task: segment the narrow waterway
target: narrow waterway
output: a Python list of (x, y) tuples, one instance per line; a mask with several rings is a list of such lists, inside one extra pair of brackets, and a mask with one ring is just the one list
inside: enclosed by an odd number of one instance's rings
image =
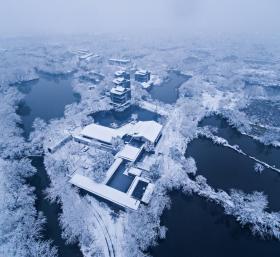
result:
[[(32, 129), (32, 124), (37, 117), (41, 118), (47, 122), (52, 119), (62, 117), (64, 113), (65, 106), (79, 100), (79, 96), (73, 93), (71, 86), (71, 77), (42, 76), (39, 80), (21, 84), (18, 87), (20, 91), (26, 94), (24, 101), (20, 103), (17, 111), (22, 119), (22, 125), (24, 132), (23, 136), (27, 139)], [(61, 212), (61, 209), (59, 205), (55, 203), (50, 203), (45, 197), (44, 191), (51, 183), (44, 165), (44, 156), (39, 156), (37, 157), (32, 157), (32, 164), (37, 170), (36, 174), (28, 180), (28, 183), (35, 188), (36, 202), (36, 208), (38, 212), (42, 212), (47, 221), (44, 227), (43, 235), (43, 239), (53, 241), (53, 245), (57, 247), (59, 257), (81, 257), (83, 256), (77, 244), (73, 245), (67, 245), (65, 240), (61, 237), (62, 231), (59, 222), (59, 216)]]
[(61, 212), (61, 207), (56, 203), (50, 203), (45, 197), (44, 190), (50, 186), (50, 180), (44, 165), (44, 157), (43, 156), (39, 157), (32, 157), (32, 166), (36, 167), (37, 171), (35, 175), (28, 180), (29, 184), (35, 188), (36, 200), (35, 206), (38, 211), (42, 212), (47, 219), (47, 221), (44, 227), (43, 236), (44, 240), (53, 240), (53, 245), (57, 247), (59, 257), (81, 257), (83, 256), (79, 249), (78, 245), (67, 245), (62, 237), (62, 230), (59, 224), (59, 216)]
[[(251, 231), (247, 228), (242, 228), (239, 223), (235, 221), (233, 217), (225, 215), (222, 208), (198, 196), (185, 196), (179, 192), (171, 192), (170, 196), (172, 201), (172, 205), (170, 210), (166, 210), (161, 218), (161, 223), (168, 228), (166, 239), (160, 241), (158, 246), (149, 250), (153, 257), (167, 257), (171, 256), (176, 257), (208, 257), (212, 256), (219, 257), (234, 257), (238, 256), (255, 257), (262, 257), (267, 256), (274, 257), (279, 256), (280, 250), (280, 242), (272, 239), (264, 240), (258, 237), (252, 235)], [(270, 209), (280, 211), (280, 203), (279, 199), (280, 191), (280, 174), (270, 169), (266, 169), (260, 174), (254, 170), (255, 161), (247, 157), (242, 155), (231, 149), (220, 145), (216, 145), (209, 139), (203, 138), (199, 138), (194, 140), (189, 144), (186, 152), (186, 156), (192, 156), (196, 160), (197, 168), (197, 173), (207, 178), (209, 184), (217, 189), (219, 188), (229, 191), (232, 189), (240, 189), (248, 193), (255, 191), (262, 191), (268, 196), (269, 206)], [(210, 117), (202, 121), (199, 125), (212, 125), (218, 127), (218, 135), (226, 139), (232, 144), (239, 144), (242, 150), (262, 160), (269, 160), (273, 163), (277, 163), (279, 155), (275, 154), (279, 149), (260, 144), (250, 137), (245, 136), (241, 134), (235, 129), (231, 128), (227, 122), (219, 117)]]
[(160, 241), (158, 246), (149, 251), (153, 257), (233, 257), (267, 257), (278, 257), (280, 252), (280, 243), (275, 240), (263, 240), (257, 237), (253, 236), (248, 228), (243, 228), (236, 222), (234, 218), (224, 214), (222, 208), (197, 196), (185, 196), (178, 192), (171, 193), (172, 205), (171, 209), (165, 211), (160, 222), (168, 228), (166, 239)]
[(179, 96), (178, 88), (185, 82), (191, 78), (191, 76), (185, 75), (178, 71), (173, 70), (168, 73), (168, 78), (161, 84), (157, 86), (153, 86), (149, 91), (151, 95), (152, 98), (168, 104), (172, 104), (176, 102)]
[(280, 211), (280, 203), (279, 199), (280, 191), (280, 174), (270, 169), (265, 168), (261, 173), (257, 173), (254, 169), (255, 161), (229, 148), (219, 145), (215, 145), (210, 139), (202, 138), (192, 140), (187, 149), (186, 156), (192, 156), (196, 161), (197, 169), (197, 174), (202, 175), (207, 178), (208, 184), (217, 189), (222, 189), (228, 192), (232, 189), (239, 189), (247, 193), (251, 193), (254, 191), (259, 191), (263, 192), (267, 195), (270, 209), (276, 211)]
[(265, 162), (272, 166), (274, 165), (280, 168), (280, 149), (272, 146), (267, 146), (261, 143), (256, 140), (252, 140), (252, 138), (246, 135), (243, 135), (234, 128), (228, 125), (228, 123), (225, 119), (218, 115), (214, 115), (205, 118), (200, 122), (199, 126), (204, 126), (209, 125), (218, 128), (217, 136), (224, 138), (232, 145), (237, 145), (246, 153), (259, 159), (260, 160)]

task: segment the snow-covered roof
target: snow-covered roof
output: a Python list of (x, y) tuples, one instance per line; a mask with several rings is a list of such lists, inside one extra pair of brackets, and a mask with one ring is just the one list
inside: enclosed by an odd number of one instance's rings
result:
[(113, 81), (114, 84), (122, 84), (125, 80), (125, 78), (121, 77), (117, 77), (119, 78), (115, 78)]
[(152, 86), (152, 83), (142, 82), (141, 84), (144, 89), (146, 89)]
[[(160, 134), (162, 129), (162, 125), (154, 121), (140, 121), (134, 124), (130, 123), (116, 129), (103, 126), (94, 123), (87, 126), (82, 129), (81, 134), (83, 136), (111, 144), (113, 137), (121, 137), (121, 138), (125, 135), (129, 135), (137, 138), (142, 137), (151, 142), (151, 143), (155, 143), (155, 142)], [(125, 154), (129, 155), (129, 151), (136, 152), (136, 149), (132, 151), (132, 147), (127, 146), (127, 148), (124, 153)]]
[(107, 184), (107, 183), (115, 172), (119, 167), (122, 164), (123, 160), (122, 158), (116, 158), (113, 164), (111, 165), (106, 174), (106, 177), (104, 181), (103, 180), (103, 184)]
[(81, 132), (81, 135), (93, 139), (101, 141), (107, 143), (111, 143), (113, 138), (116, 137), (122, 137), (126, 134), (127, 134), (130, 129), (131, 131), (131, 124), (126, 124), (126, 125), (121, 127), (121, 128), (116, 129), (103, 126), (93, 123), (83, 128)]
[(125, 91), (126, 89), (124, 87), (120, 86), (115, 86), (117, 87), (112, 88), (110, 92), (114, 94), (122, 95)]
[(128, 63), (131, 61), (128, 59), (122, 59), (110, 58), (109, 61), (115, 62)]
[(153, 192), (155, 188), (155, 185), (151, 183), (149, 183), (145, 191), (143, 196), (142, 197), (141, 201), (147, 204), (150, 202), (152, 195)]
[(140, 148), (138, 148), (128, 144), (126, 144), (124, 148), (119, 152), (117, 153), (117, 157), (125, 159), (133, 162), (134, 161), (136, 160), (140, 153), (142, 149)]
[(133, 210), (137, 210), (140, 204), (140, 201), (134, 199), (128, 195), (127, 194), (115, 189), (104, 184), (100, 184), (95, 182), (89, 178), (79, 174), (75, 174), (70, 180), (70, 183), (78, 187), (88, 191), (103, 198), (113, 202), (121, 206), (132, 209)]
[(142, 170), (134, 167), (130, 167), (132, 168), (129, 168), (128, 173), (132, 175), (140, 177), (142, 173)]
[(152, 143), (155, 143), (161, 132), (163, 126), (160, 124), (154, 121), (140, 121), (135, 124), (130, 132), (130, 135), (134, 137), (142, 137), (146, 139)]
[(93, 123), (85, 127), (81, 132), (82, 135), (87, 137), (90, 138), (102, 141), (102, 142), (111, 143), (112, 139), (113, 138), (118, 136), (118, 134), (116, 130), (111, 128), (98, 125)]
[(146, 70), (137, 70), (135, 73), (135, 74), (140, 75), (147, 75), (149, 72)]
[(120, 71), (116, 71), (115, 74), (117, 76), (122, 76), (127, 72), (124, 70), (118, 70)]

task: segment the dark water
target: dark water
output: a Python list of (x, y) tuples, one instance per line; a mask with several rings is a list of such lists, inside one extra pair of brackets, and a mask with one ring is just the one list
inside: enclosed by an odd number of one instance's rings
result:
[(161, 223), (168, 227), (167, 235), (166, 239), (161, 241), (159, 245), (150, 251), (153, 257), (238, 257), (278, 257), (280, 252), (280, 242), (273, 240), (263, 240), (252, 235), (249, 229), (241, 227), (232, 217), (224, 215), (222, 208), (197, 196), (184, 196), (176, 191), (171, 194), (172, 201), (172, 205), (171, 209), (165, 211), (161, 219)]
[(99, 125), (108, 126), (112, 126), (113, 123), (117, 126), (121, 126), (131, 121), (132, 121), (133, 115), (135, 116), (136, 115), (137, 116), (137, 120), (142, 121), (154, 120), (156, 121), (158, 120), (162, 117), (156, 113), (143, 109), (137, 106), (131, 106), (131, 107), (122, 112), (110, 111), (100, 111), (95, 113), (91, 115), (94, 119), (95, 122), (101, 124)]
[(179, 73), (181, 72), (175, 71), (170, 71), (169, 74), (168, 79), (158, 86), (153, 86), (150, 91), (152, 98), (168, 104), (172, 104), (176, 102), (179, 96), (178, 89), (181, 85), (189, 79), (192, 77)]
[(266, 146), (248, 136), (240, 134), (237, 129), (230, 127), (225, 119), (217, 115), (214, 116), (211, 116), (204, 119), (200, 122), (200, 126), (210, 125), (218, 128), (218, 132), (217, 135), (224, 138), (232, 145), (239, 145), (242, 150), (246, 153), (257, 158), (262, 161), (266, 162), (272, 166), (274, 165), (280, 169), (280, 148), (270, 146)]
[[(26, 94), (25, 101), (21, 103), (18, 109), (18, 113), (21, 117), (23, 122), (24, 135), (26, 139), (32, 130), (32, 124), (35, 118), (39, 117), (47, 121), (53, 118), (63, 117), (65, 105), (73, 102), (79, 100), (79, 96), (76, 96), (73, 92), (70, 83), (71, 82), (69, 77), (59, 77), (43, 76), (40, 80), (33, 82), (25, 83), (18, 86), (20, 90)], [(43, 212), (43, 213), (47, 220), (43, 234), (43, 239), (52, 240), (54, 245), (58, 248), (59, 257), (83, 257), (78, 245), (66, 245), (64, 240), (61, 236), (62, 231), (58, 220), (61, 209), (59, 205), (55, 203), (51, 203), (45, 199), (44, 190), (50, 185), (50, 181), (44, 166), (44, 160), (43, 156), (32, 158), (32, 164), (37, 170), (36, 174), (28, 180), (28, 183), (35, 188), (35, 193), (37, 198), (36, 203), (36, 208), (38, 212)]]
[(135, 177), (136, 176), (129, 175), (125, 175), (123, 174), (126, 169), (127, 161), (123, 161), (119, 167), (112, 176), (108, 182), (107, 185), (118, 190), (123, 192), (127, 192), (133, 181)]
[(280, 211), (280, 203), (279, 199), (280, 193), (280, 174), (270, 169), (265, 169), (261, 174), (256, 172), (254, 169), (255, 161), (234, 151), (231, 149), (218, 145), (213, 144), (211, 140), (203, 138), (200, 138), (192, 141), (189, 145), (187, 149), (186, 155), (191, 156), (196, 160), (198, 170), (197, 174), (202, 175), (208, 179), (208, 184), (216, 188), (220, 188), (228, 191), (233, 188), (236, 189), (240, 189), (247, 193), (251, 193), (254, 191), (263, 191), (268, 196), (269, 206), (272, 210)]
[(70, 104), (78, 100), (79, 102), (80, 96), (76, 94), (72, 91), (71, 82), (71, 76), (54, 76), (42, 75), (39, 80), (23, 83), (17, 86), (20, 91), (26, 94), (23, 102), (21, 102), (18, 108), (17, 113), (21, 116), (24, 129), (24, 136), (27, 138), (32, 130), (32, 125), (35, 118), (43, 118), (47, 123), (50, 119), (62, 117), (64, 114), (65, 105)]
[[(268, 256), (273, 257), (280, 256), (280, 241), (271, 240), (263, 240), (252, 235), (248, 228), (243, 228), (236, 222), (234, 218), (224, 214), (222, 208), (197, 196), (184, 196), (180, 193), (176, 192), (171, 193), (172, 206), (170, 210), (165, 210), (160, 222), (168, 228), (167, 236), (166, 240), (160, 241), (159, 245), (151, 250), (152, 257), (186, 257), (184, 256), (193, 257), (234, 257), (238, 256), (243, 257), (263, 257)], [(199, 138), (190, 143), (187, 150), (186, 155), (195, 157), (198, 169), (197, 173), (206, 177), (209, 184), (216, 188), (221, 188), (227, 190), (231, 188), (240, 189), (248, 193), (256, 190), (263, 191), (268, 195), (269, 207), (274, 210), (280, 210), (280, 203), (279, 199), (280, 191), (280, 175), (274, 171), (266, 169), (260, 175), (254, 171), (254, 161), (228, 148), (222, 146), (214, 145), (211, 140), (203, 138)], [(239, 144), (244, 151), (249, 152), (254, 156), (262, 157), (266, 160), (275, 161), (279, 155), (274, 155), (278, 150), (260, 144), (249, 137), (244, 136), (236, 130), (229, 127), (225, 120), (216, 117), (203, 120), (200, 125), (214, 125), (219, 127), (219, 135), (225, 137), (231, 144)]]
[(41, 157), (32, 157), (32, 164), (37, 170), (36, 174), (28, 181), (30, 185), (35, 188), (36, 200), (35, 206), (38, 211), (43, 212), (44, 216), (47, 218), (47, 222), (45, 226), (44, 225), (43, 239), (47, 240), (51, 239), (53, 241), (53, 245), (58, 248), (58, 256), (63, 257), (81, 257), (83, 256), (79, 249), (78, 245), (66, 245), (65, 240), (61, 238), (62, 230), (59, 224), (58, 218), (61, 212), (61, 209), (59, 205), (55, 203), (51, 203), (47, 200), (45, 198), (44, 190), (50, 186), (50, 180), (45, 169), (44, 164), (44, 160), (43, 156)]
[(132, 196), (139, 200), (141, 200), (143, 196), (148, 185), (148, 183), (144, 181), (139, 181), (136, 186), (133, 192), (132, 191)]

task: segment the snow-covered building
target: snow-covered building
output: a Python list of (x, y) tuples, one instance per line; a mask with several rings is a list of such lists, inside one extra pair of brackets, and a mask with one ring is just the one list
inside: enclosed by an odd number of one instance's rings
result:
[(121, 128), (116, 129), (100, 125), (93, 123), (89, 125), (85, 127), (84, 127), (80, 133), (81, 136), (90, 140), (94, 140), (102, 143), (109, 144), (111, 145), (112, 143), (113, 138), (117, 138), (118, 137), (122, 138), (128, 131), (129, 130), (128, 125), (124, 126)]
[(117, 77), (119, 78), (115, 78), (113, 81), (114, 85), (116, 86), (120, 86), (126, 88), (130, 88), (130, 80), (127, 79), (123, 77)]
[(130, 63), (130, 60), (128, 59), (118, 59), (112, 58), (110, 59), (109, 60), (109, 64), (114, 65), (126, 65)]
[(129, 80), (130, 80), (130, 73), (128, 71), (124, 70), (118, 70), (120, 71), (116, 71), (114, 75), (115, 78), (123, 78)]
[[(124, 159), (118, 157), (108, 170), (106, 179), (102, 183), (98, 183), (94, 181), (90, 178), (80, 174), (76, 173), (72, 176), (69, 182), (74, 185), (93, 194), (126, 208), (133, 210), (137, 210), (141, 203), (148, 204), (151, 199), (152, 194), (154, 190), (154, 184), (148, 179), (141, 176), (143, 171), (139, 168), (127, 166), (126, 165), (124, 169), (122, 168), (125, 163)], [(111, 182), (112, 178), (115, 182), (117, 180), (122, 184), (126, 184), (126, 190), (120, 190)]]
[(130, 86), (128, 87), (120, 86), (116, 86), (112, 88), (110, 92), (111, 104), (113, 105), (114, 109), (118, 111), (122, 111), (129, 107), (131, 104), (131, 91)]
[(141, 121), (134, 123), (132, 122), (118, 128), (112, 128), (96, 124), (91, 124), (83, 128), (77, 135), (73, 135), (74, 139), (79, 142), (102, 147), (108, 149), (114, 149), (114, 138), (122, 138), (126, 142), (122, 148), (115, 154), (114, 161), (107, 171), (106, 176), (102, 183), (98, 183), (91, 178), (77, 172), (70, 178), (70, 183), (93, 194), (126, 208), (137, 210), (141, 203), (148, 204), (152, 196), (154, 190), (154, 186), (144, 173), (150, 172), (146, 169), (141, 169), (137, 164), (143, 158), (139, 158), (142, 154), (145, 148), (143, 143), (148, 142), (155, 145), (158, 141), (162, 132), (162, 125), (152, 120), (150, 121)]
[(155, 121), (139, 121), (134, 124), (130, 123), (118, 128), (112, 128), (99, 125), (94, 123), (87, 126), (83, 128), (79, 135), (90, 141), (95, 141), (99, 142), (103, 144), (111, 145), (113, 141), (113, 138), (124, 138), (124, 136), (129, 137), (129, 141), (134, 140), (144, 142), (148, 142), (155, 145), (158, 141), (161, 136), (163, 126)]
[(127, 160), (131, 162), (135, 162), (140, 155), (143, 149), (143, 146), (139, 148), (140, 147), (135, 147), (129, 144), (126, 144), (123, 149), (116, 154), (116, 157), (121, 158)]
[(140, 140), (144, 142), (148, 142), (154, 145), (157, 143), (161, 136), (163, 126), (160, 124), (152, 120), (153, 121), (140, 121), (138, 122), (133, 126), (131, 131), (129, 131), (128, 135), (132, 137), (134, 139)]
[(128, 208), (132, 210), (137, 210), (140, 204), (140, 201), (134, 198), (133, 198), (129, 195), (116, 189), (101, 183), (97, 183), (91, 179), (82, 175), (78, 174), (74, 174), (70, 180), (70, 183), (93, 194), (112, 202), (121, 206), (125, 208)]
[(146, 82), (150, 81), (151, 77), (151, 73), (149, 71), (145, 70), (137, 70), (135, 73), (135, 80), (142, 83), (145, 82)]

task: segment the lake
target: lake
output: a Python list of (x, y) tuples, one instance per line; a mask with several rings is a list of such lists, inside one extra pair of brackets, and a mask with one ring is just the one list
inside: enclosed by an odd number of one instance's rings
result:
[[(150, 252), (153, 257), (186, 257), (223, 257), (225, 256), (230, 257), (243, 256), (250, 257), (279, 256), (280, 250), (280, 242), (275, 240), (263, 240), (258, 237), (253, 236), (248, 228), (242, 228), (239, 224), (233, 217), (225, 215), (222, 208), (211, 202), (198, 196), (185, 196), (179, 192), (171, 192), (170, 195), (172, 202), (172, 206), (170, 210), (165, 210), (161, 220), (162, 225), (165, 225), (168, 229), (166, 240), (161, 240), (158, 246), (151, 249)], [(232, 188), (239, 189), (249, 193), (255, 190), (264, 191), (268, 197), (270, 209), (280, 211), (280, 203), (279, 199), (280, 191), (280, 174), (270, 169), (266, 169), (260, 174), (255, 172), (254, 167), (255, 162), (247, 157), (240, 154), (226, 147), (213, 144), (211, 140), (204, 138), (199, 138), (194, 140), (189, 144), (186, 152), (186, 156), (192, 156), (196, 161), (198, 170), (197, 173), (207, 178), (209, 184), (216, 189), (220, 188), (228, 191)], [(218, 127), (218, 135), (226, 139), (232, 144), (236, 144), (240, 145), (241, 149), (262, 160), (270, 161), (272, 163), (278, 163), (277, 154), (280, 149), (266, 146), (256, 141), (250, 137), (242, 135), (235, 129), (231, 128), (225, 120), (217, 116), (213, 116), (204, 119), (200, 123), (201, 126), (210, 125)]]
[(160, 222), (168, 228), (166, 239), (159, 242), (159, 246), (153, 248), (149, 251), (153, 257), (231, 257), (278, 257), (280, 252), (280, 242), (273, 240), (263, 240), (252, 235), (248, 228), (243, 228), (237, 223), (233, 217), (224, 215), (222, 208), (197, 196), (185, 196), (178, 192), (171, 193), (172, 205), (171, 209), (164, 211)]
[[(24, 131), (23, 136), (27, 139), (32, 129), (33, 122), (37, 117), (41, 118), (47, 122), (52, 119), (63, 117), (65, 105), (70, 104), (76, 101), (79, 101), (80, 97), (73, 92), (71, 85), (71, 76), (47, 76), (43, 75), (39, 80), (20, 84), (18, 87), (20, 91), (26, 94), (24, 101), (20, 103), (17, 113), (21, 116), (23, 124), (22, 125)], [(36, 174), (27, 181), (31, 186), (35, 188), (36, 201), (35, 206), (38, 212), (43, 212), (47, 222), (44, 227), (43, 234), (43, 239), (53, 241), (53, 245), (58, 248), (58, 257), (81, 257), (83, 256), (77, 244), (73, 245), (66, 245), (65, 241), (61, 236), (62, 230), (59, 224), (59, 215), (61, 212), (61, 208), (58, 204), (49, 202), (45, 197), (44, 191), (51, 183), (44, 165), (44, 156), (39, 156), (37, 157), (31, 157), (32, 164), (37, 170)]]
[(229, 126), (227, 121), (218, 115), (214, 115), (205, 118), (200, 122), (199, 126), (204, 126), (209, 125), (218, 128), (217, 136), (224, 138), (232, 145), (239, 145), (242, 150), (246, 153), (257, 158), (262, 161), (266, 162), (272, 166), (274, 165), (280, 168), (280, 149), (272, 146), (267, 146), (261, 143), (256, 140), (252, 140), (252, 138), (246, 135), (243, 135), (237, 131), (238, 130)]
[(173, 70), (168, 72), (168, 78), (159, 85), (153, 86), (149, 91), (151, 95), (152, 98), (168, 104), (174, 104), (177, 100), (179, 96), (178, 90), (181, 85), (185, 82), (191, 78), (191, 76), (185, 75), (178, 71)]
[(94, 120), (94, 122), (104, 126), (114, 127), (113, 126), (119, 127), (123, 125), (132, 121), (133, 117), (137, 117), (136, 119), (140, 121), (146, 121), (153, 120), (157, 121), (161, 119), (163, 117), (162, 116), (154, 112), (149, 111), (134, 105), (131, 106), (122, 112), (114, 111), (115, 110), (107, 111), (101, 111), (91, 114)]
[(74, 93), (71, 86), (71, 82), (72, 76), (59, 76), (41, 75), (40, 79), (35, 81), (27, 82), (18, 85), (18, 89), (25, 94), (25, 98), (19, 105), (17, 112), (22, 118), (22, 125), (24, 129), (24, 135), (26, 139), (32, 130), (32, 126), (33, 122), (36, 118), (42, 118), (47, 122), (51, 120), (51, 119), (63, 117), (64, 113), (65, 106), (72, 103), (80, 100), (80, 96)]

